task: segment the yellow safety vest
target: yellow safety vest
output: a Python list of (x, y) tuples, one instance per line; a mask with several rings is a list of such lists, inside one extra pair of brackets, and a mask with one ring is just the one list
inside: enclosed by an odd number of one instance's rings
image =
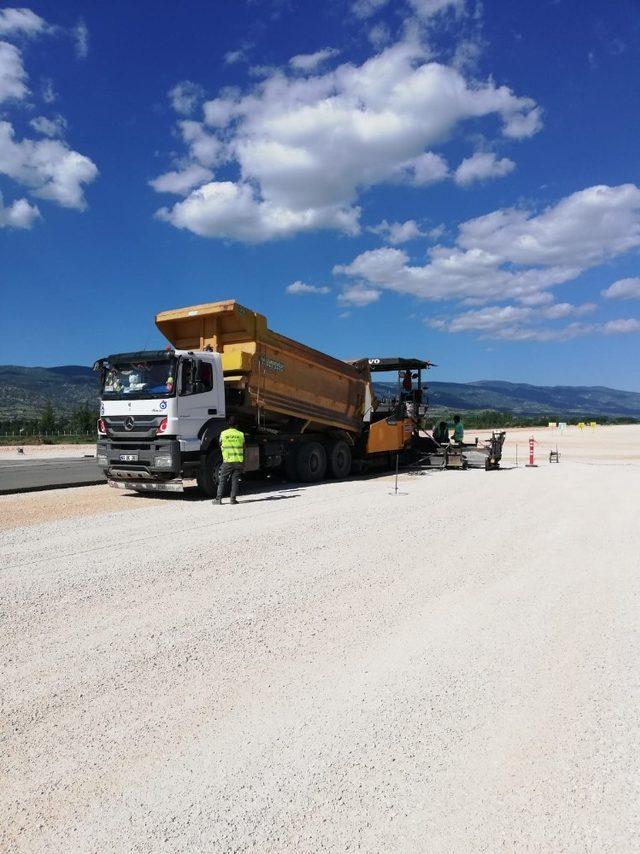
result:
[(244, 460), (244, 434), (240, 431), (234, 428), (228, 428), (220, 433), (220, 443), (222, 454), (223, 462), (228, 463), (242, 463)]

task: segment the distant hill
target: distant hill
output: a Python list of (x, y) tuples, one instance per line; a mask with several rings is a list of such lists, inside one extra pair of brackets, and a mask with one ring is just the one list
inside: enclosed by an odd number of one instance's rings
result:
[[(428, 395), (431, 408), (438, 410), (493, 410), (521, 415), (553, 415), (570, 417), (584, 415), (640, 418), (640, 393), (617, 390), (605, 387), (559, 386), (548, 387), (498, 381), (479, 381), (468, 383), (435, 382), (428, 382)], [(98, 376), (87, 366), (69, 365), (46, 368), (40, 367), (0, 366), (0, 419), (33, 417), (42, 412), (48, 399), (59, 413), (68, 414), (85, 402), (98, 406)], [(397, 391), (397, 386), (390, 383), (374, 383), (379, 395)]]
[(40, 414), (49, 400), (58, 413), (69, 414), (80, 405), (86, 402), (97, 406), (99, 393), (97, 375), (91, 368), (84, 366), (60, 366), (48, 368), (13, 366), (0, 366), (0, 418), (6, 419), (35, 417)]
[[(445, 410), (492, 410), (520, 415), (554, 415), (570, 417), (584, 415), (620, 417), (640, 417), (640, 393), (618, 390), (605, 387), (559, 386), (538, 386), (500, 381), (479, 381), (468, 383), (450, 383), (433, 381), (428, 383), (428, 397), (431, 408)], [(393, 391), (398, 387), (388, 383), (376, 383), (375, 387), (381, 392)]]

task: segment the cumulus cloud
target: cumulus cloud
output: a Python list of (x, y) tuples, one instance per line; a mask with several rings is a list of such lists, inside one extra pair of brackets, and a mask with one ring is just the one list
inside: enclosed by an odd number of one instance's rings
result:
[(640, 278), (624, 278), (615, 282), (606, 289), (601, 291), (602, 296), (608, 299), (640, 299)]
[(325, 48), (310, 54), (302, 54), (292, 57), (289, 61), (290, 66), (298, 71), (309, 72), (315, 69), (323, 63), (339, 54), (339, 50), (332, 48)]
[(225, 53), (224, 58), (225, 64), (229, 65), (233, 65), (238, 63), (247, 61), (248, 56), (251, 45), (246, 44), (236, 49)]
[(342, 305), (348, 305), (352, 306), (363, 307), (377, 301), (380, 297), (380, 292), (365, 285), (361, 284), (355, 284), (344, 288), (337, 301)]
[[(268, 70), (267, 77), (243, 93), (223, 92), (203, 105), (203, 122), (182, 123), (181, 131), (193, 160), (206, 168), (222, 161), (237, 169), (238, 179), (204, 184), (176, 208), (160, 212), (162, 219), (207, 237), (224, 237), (255, 242), (280, 237), (313, 228), (329, 228), (358, 233), (358, 196), (365, 189), (383, 183), (409, 182), (422, 187), (448, 176), (448, 163), (430, 148), (443, 142), (463, 123), (492, 116), (501, 126), (503, 134), (513, 136), (513, 125), (536, 109), (536, 103), (492, 82), (467, 81), (457, 69), (429, 60), (428, 50), (412, 37), (407, 37), (360, 64), (345, 63), (327, 72)], [(207, 162), (193, 144), (198, 137), (209, 145), (213, 153)]]
[[(62, 206), (81, 210), (85, 209), (84, 186), (94, 180), (98, 173), (97, 167), (89, 158), (72, 149), (61, 139), (67, 128), (66, 120), (60, 114), (53, 117), (37, 115), (28, 122), (32, 129), (46, 138), (42, 139), (17, 139), (14, 125), (4, 117), (0, 122), (0, 173), (27, 188), (32, 196), (52, 201)], [(33, 97), (27, 86), (27, 77), (20, 50), (8, 41), (0, 41), (0, 103), (20, 102)], [(34, 36), (58, 31), (28, 9), (0, 9), (0, 34), (8, 38), (15, 36)], [(29, 228), (40, 215), (38, 208), (29, 204), (25, 199), (18, 199), (9, 208), (1, 207), (2, 226)], [(47, 104), (55, 99), (52, 82), (45, 79), (42, 96)], [(83, 39), (86, 47), (86, 29), (80, 21), (73, 31), (78, 44)]]
[(422, 19), (427, 19), (444, 12), (453, 11), (457, 16), (463, 13), (465, 6), (464, 0), (409, 0), (409, 4), (413, 9), (417, 16)]
[(32, 195), (53, 201), (62, 206), (82, 210), (86, 208), (82, 185), (92, 182), (97, 177), (98, 169), (90, 159), (71, 149), (63, 141), (48, 139), (35, 141), (28, 139), (16, 141), (13, 127), (9, 122), (0, 121), (0, 174), (4, 174), (22, 185), (29, 187)]
[(52, 118), (48, 118), (44, 116), (39, 116), (29, 121), (30, 126), (37, 132), (43, 135), (51, 138), (63, 136), (67, 128), (67, 123), (65, 118), (58, 114)]
[(640, 332), (640, 320), (633, 318), (627, 318), (625, 319), (619, 319), (608, 321), (603, 325), (602, 330), (606, 335), (621, 334), (630, 334)]
[(73, 28), (72, 33), (74, 39), (76, 55), (79, 59), (83, 59), (87, 57), (89, 52), (89, 32), (86, 23), (81, 18)]
[(545, 322), (582, 316), (595, 310), (595, 305), (591, 303), (576, 305), (565, 303), (558, 303), (539, 308), (535, 308), (518, 305), (495, 305), (463, 312), (446, 319), (440, 318), (428, 319), (427, 323), (435, 328), (453, 333), (470, 332), (480, 333), (480, 337), (507, 340), (535, 340), (540, 341), (565, 340), (598, 331), (597, 324), (586, 324), (575, 321), (567, 325), (549, 327)]
[(27, 200), (23, 198), (15, 201), (10, 205), (5, 207), (2, 194), (0, 192), (0, 228), (12, 228), (29, 229), (40, 215), (38, 208), (29, 204)]
[(371, 27), (367, 35), (369, 41), (373, 46), (374, 48), (379, 49), (388, 44), (391, 40), (391, 33), (387, 25), (383, 22), (379, 22)]
[(187, 116), (192, 114), (205, 95), (203, 88), (197, 84), (191, 81), (186, 80), (177, 84), (169, 90), (168, 95), (170, 101), (173, 109), (178, 113)]
[(384, 220), (376, 226), (367, 229), (372, 233), (377, 234), (381, 236), (385, 242), (395, 245), (404, 243), (422, 236), (426, 236), (426, 232), (421, 231), (415, 220), (408, 220), (404, 222), (394, 222), (390, 223)]
[(447, 162), (443, 157), (432, 152), (425, 152), (400, 164), (395, 174), (402, 180), (416, 186), (426, 186), (444, 180), (448, 175), (449, 171)]
[(204, 167), (210, 167), (225, 159), (223, 142), (214, 135), (207, 132), (202, 123), (191, 120), (186, 120), (179, 122), (180, 132), (183, 140), (188, 146), (190, 159)]
[(497, 159), (495, 154), (490, 152), (477, 152), (463, 160), (455, 171), (454, 177), (455, 183), (461, 186), (468, 186), (475, 182), (506, 176), (515, 169), (515, 163), (508, 158)]
[(330, 292), (330, 288), (326, 286), (316, 286), (305, 283), (299, 280), (298, 280), (288, 285), (285, 289), (286, 293), (293, 295), (301, 295), (316, 294), (325, 295)]
[(356, 0), (352, 5), (352, 10), (356, 17), (363, 19), (369, 18), (374, 15), (388, 4), (389, 0)]
[(164, 174), (149, 182), (153, 189), (158, 192), (184, 195), (188, 193), (193, 187), (201, 184), (203, 180), (207, 181), (211, 179), (213, 175), (212, 170), (207, 169), (196, 163), (195, 162), (181, 171), (171, 171)]
[(299, 232), (327, 228), (333, 228), (350, 233), (357, 233), (359, 210), (342, 210), (332, 206), (294, 211), (256, 198), (249, 184), (226, 182), (209, 182), (193, 191), (187, 198), (170, 209), (162, 208), (156, 213), (157, 217), (181, 229), (187, 229), (201, 236), (213, 236), (250, 242), (259, 242), (279, 237), (287, 237)]
[(49, 29), (45, 20), (29, 9), (23, 8), (6, 8), (0, 10), (0, 36), (10, 36), (18, 34), (28, 36), (34, 36), (47, 31)]
[(23, 65), (20, 51), (14, 45), (0, 40), (0, 104), (11, 99), (20, 100), (28, 94), (27, 75)]
[(412, 264), (406, 251), (392, 248), (379, 248), (362, 253), (349, 264), (337, 266), (333, 272), (368, 282), (371, 286), (430, 300), (456, 299), (483, 302), (511, 299), (536, 301), (541, 292), (576, 278), (583, 271), (640, 246), (640, 189), (631, 183), (615, 187), (596, 186), (574, 193), (539, 213), (520, 209), (500, 209), (460, 224), (455, 245), (449, 246), (439, 245), (429, 249), (427, 264)]

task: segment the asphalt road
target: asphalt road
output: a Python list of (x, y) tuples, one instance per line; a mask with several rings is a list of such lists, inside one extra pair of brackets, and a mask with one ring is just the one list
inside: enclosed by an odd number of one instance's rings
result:
[(0, 460), (0, 494), (6, 494), (93, 484), (104, 482), (104, 477), (94, 458), (53, 458), (44, 460)]

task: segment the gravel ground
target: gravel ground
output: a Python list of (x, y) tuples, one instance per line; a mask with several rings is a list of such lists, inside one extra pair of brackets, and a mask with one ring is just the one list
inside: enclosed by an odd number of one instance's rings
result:
[(28, 513), (29, 504), (43, 495), (0, 499), (0, 514), (11, 508), (13, 522), (2, 534), (1, 668), (0, 849), (13, 852), (364, 851), (376, 852), (637, 851), (640, 835), (639, 532), (640, 463), (594, 466), (566, 459), (561, 465), (496, 472), (449, 472), (402, 478), (397, 498), (387, 478), (277, 490), (246, 497), (237, 508), (188, 499), (137, 499), (100, 487), (70, 490), (60, 515)]

